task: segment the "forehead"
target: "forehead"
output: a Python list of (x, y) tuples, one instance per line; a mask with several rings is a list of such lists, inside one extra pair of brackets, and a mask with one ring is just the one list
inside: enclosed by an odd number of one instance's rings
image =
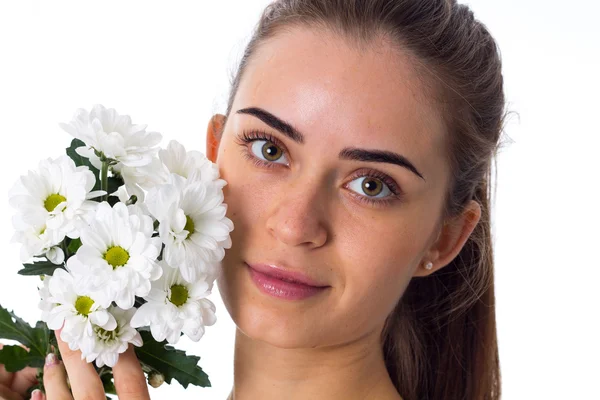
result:
[(261, 44), (250, 63), (240, 84), (233, 109), (252, 106), (260, 107), (291, 123), (297, 129), (305, 135), (307, 144), (316, 139), (321, 143), (334, 150), (347, 146), (389, 150), (398, 152), (408, 157), (427, 175), (428, 159), (441, 157), (443, 149), (444, 127), (433, 102), (428, 99), (423, 86), (408, 57), (384, 44), (370, 46), (360, 50), (335, 34), (320, 30), (301, 28), (294, 28), (288, 31), (278, 33), (268, 41)]

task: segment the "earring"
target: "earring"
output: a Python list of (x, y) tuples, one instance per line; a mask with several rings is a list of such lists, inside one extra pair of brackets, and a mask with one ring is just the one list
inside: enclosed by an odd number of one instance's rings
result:
[(428, 262), (425, 266), (425, 268), (429, 270), (432, 269), (433, 265), (433, 263), (432, 262)]

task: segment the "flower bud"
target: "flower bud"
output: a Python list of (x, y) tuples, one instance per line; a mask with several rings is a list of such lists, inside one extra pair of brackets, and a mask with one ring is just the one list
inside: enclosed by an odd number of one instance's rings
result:
[(138, 200), (136, 195), (132, 195), (126, 203), (126, 205), (132, 205), (136, 203), (137, 201)]
[(148, 376), (148, 382), (153, 388), (157, 388), (161, 386), (164, 382), (164, 375), (161, 373), (157, 371), (152, 371)]

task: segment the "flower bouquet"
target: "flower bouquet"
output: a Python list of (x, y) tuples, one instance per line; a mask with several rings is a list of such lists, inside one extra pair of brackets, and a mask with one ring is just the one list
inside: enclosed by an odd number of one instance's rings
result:
[(158, 147), (162, 137), (158, 132), (146, 132), (146, 125), (133, 125), (130, 117), (96, 103), (90, 112), (78, 108), (71, 122), (58, 124), (74, 138), (63, 156), (41, 160), (37, 170), (20, 177), (9, 193), (10, 205), (17, 209), (12, 222), (16, 231), (11, 241), (21, 243), (22, 275), (38, 275), (41, 281), (39, 287), (41, 318), (34, 327), (0, 306), (0, 338), (14, 340), (23, 346), (4, 346), (0, 351), (0, 362), (11, 373), (29, 366), (38, 368), (40, 384), (30, 389), (41, 388), (44, 359), (49, 352), (59, 353), (54, 330), (60, 329), (60, 338), (73, 350), (80, 350), (82, 359), (95, 364), (107, 394), (115, 394), (111, 368), (131, 342), (150, 384), (155, 387), (174, 378), (182, 385), (211, 386), (208, 377), (197, 364), (199, 359), (169, 345), (176, 344), (183, 333), (196, 342), (202, 337), (206, 327), (216, 323), (215, 306), (207, 297), (220, 273), (220, 262), (231, 245), (232, 221), (227, 218), (222, 189), (227, 183), (219, 177), (218, 167), (198, 151), (188, 151), (176, 141), (171, 141), (165, 150)]

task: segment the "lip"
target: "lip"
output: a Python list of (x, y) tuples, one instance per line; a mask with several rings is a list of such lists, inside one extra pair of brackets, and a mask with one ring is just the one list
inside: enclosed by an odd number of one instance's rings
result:
[(272, 264), (264, 264), (260, 263), (256, 264), (245, 264), (255, 271), (283, 281), (319, 288), (328, 287), (329, 285), (322, 284), (300, 272), (291, 271), (287, 270), (282, 267)]
[[(288, 300), (301, 300), (313, 296), (326, 290), (329, 286), (314, 286), (315, 282), (307, 278), (305, 275), (277, 269), (272, 266), (261, 264), (257, 266), (257, 264), (250, 265), (246, 263), (251, 278), (258, 288), (262, 292), (275, 297)], [(313, 285), (302, 283), (299, 280), (306, 282), (311, 282)], [(295, 282), (290, 281), (292, 278)]]

